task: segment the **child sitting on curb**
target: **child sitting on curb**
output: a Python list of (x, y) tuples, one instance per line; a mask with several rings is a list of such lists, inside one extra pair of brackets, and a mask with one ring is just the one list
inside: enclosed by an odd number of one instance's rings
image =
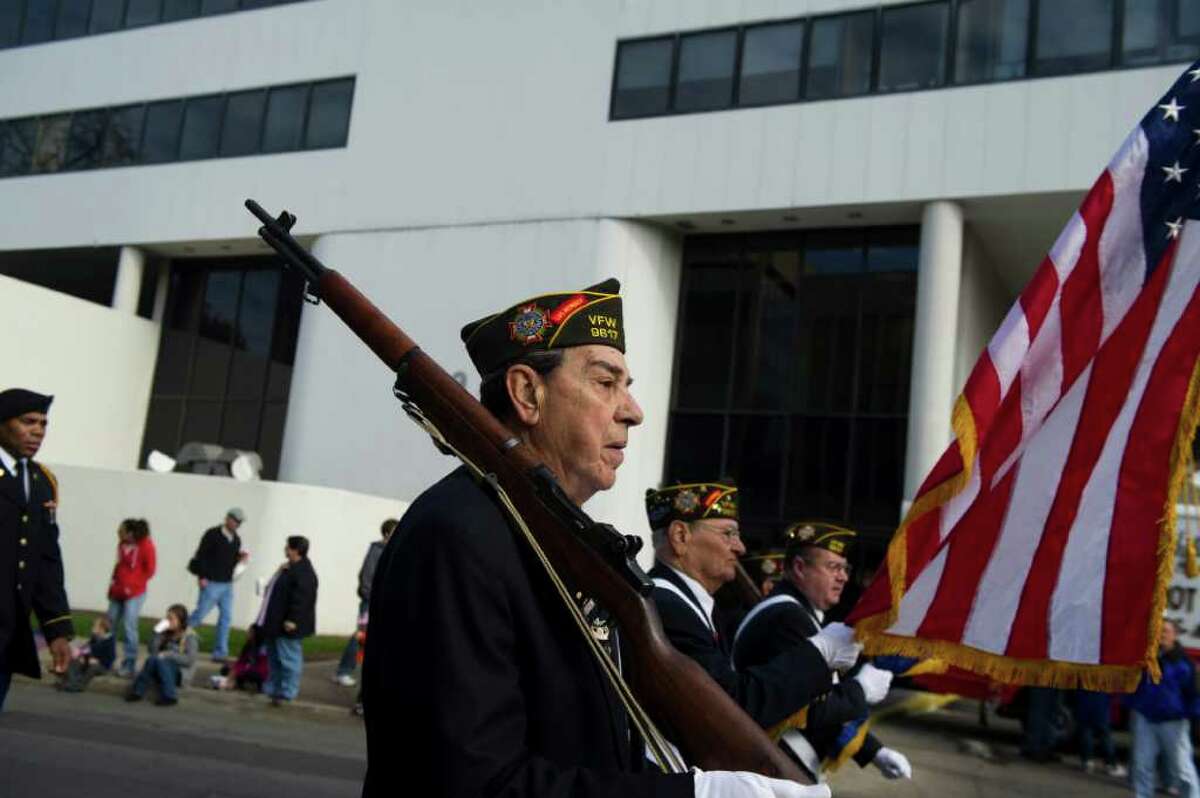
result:
[(81, 647), (69, 664), (67, 672), (59, 686), (66, 692), (82, 692), (94, 676), (110, 671), (116, 658), (116, 647), (115, 638), (111, 630), (111, 624), (107, 616), (101, 615), (94, 620), (89, 641)]
[(169, 607), (165, 617), (155, 627), (155, 636), (149, 647), (149, 655), (141, 670), (126, 695), (126, 701), (137, 701), (142, 699), (152, 683), (158, 686), (159, 696), (155, 703), (159, 706), (171, 706), (178, 703), (177, 688), (191, 683), (197, 659), (199, 644), (197, 634), (188, 627), (188, 610), (181, 604), (175, 604)]

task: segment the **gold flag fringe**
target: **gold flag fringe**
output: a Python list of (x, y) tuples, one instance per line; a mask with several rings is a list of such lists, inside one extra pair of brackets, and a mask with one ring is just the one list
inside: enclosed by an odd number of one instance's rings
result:
[[(974, 417), (963, 395), (956, 400), (952, 423), (963, 466), (960, 472), (919, 497), (910, 508), (888, 548), (887, 559), (892, 604), (887, 611), (860, 620), (856, 626), (857, 636), (867, 654), (941, 659), (947, 663), (1004, 683), (1063, 688), (1081, 688), (1105, 692), (1132, 692), (1138, 686), (1144, 669), (1156, 683), (1160, 677), (1157, 656), (1158, 643), (1167, 590), (1175, 568), (1177, 502), (1192, 477), (1192, 446), (1200, 416), (1200, 359), (1193, 367), (1170, 458), (1170, 479), (1156, 552), (1158, 565), (1143, 661), (1126, 666), (1021, 659), (995, 654), (950, 641), (920, 639), (889, 634), (886, 630), (896, 622), (906, 588), (907, 570), (907, 529), (918, 519), (948, 502), (966, 486), (971, 476), (978, 444)], [(1195, 544), (1189, 533), (1188, 561), (1189, 574), (1196, 561)]]

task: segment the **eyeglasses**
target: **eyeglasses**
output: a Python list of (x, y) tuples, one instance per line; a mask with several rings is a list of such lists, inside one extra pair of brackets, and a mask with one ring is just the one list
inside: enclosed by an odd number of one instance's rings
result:
[(822, 562), (818, 562), (810, 559), (804, 559), (804, 562), (815, 567), (819, 567), (834, 575), (843, 574), (848, 578), (852, 573), (852, 567), (850, 564), (828, 560)]
[(741, 540), (741, 536), (740, 531), (736, 528), (722, 528), (703, 526), (693, 526), (696, 528), (706, 531), (710, 531), (723, 537), (730, 543)]

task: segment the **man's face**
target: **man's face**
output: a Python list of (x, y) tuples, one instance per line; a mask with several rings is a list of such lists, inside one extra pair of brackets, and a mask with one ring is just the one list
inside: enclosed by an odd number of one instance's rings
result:
[(680, 569), (697, 580), (712, 594), (724, 584), (735, 579), (738, 558), (746, 553), (740, 537), (738, 521), (731, 519), (704, 519), (686, 524), (687, 529), (686, 544), (677, 548), (677, 558)]
[(1177, 640), (1177, 632), (1174, 624), (1170, 621), (1164, 620), (1161, 625), (1159, 642), (1161, 650), (1165, 651), (1169, 651), (1174, 648)]
[(226, 516), (224, 524), (227, 530), (232, 533), (237, 531), (241, 524), (242, 523), (232, 516)]
[(48, 418), (44, 412), (30, 412), (0, 422), (0, 445), (15, 456), (33, 458), (39, 450), (46, 433)]
[(823, 549), (814, 548), (801, 557), (796, 558), (792, 566), (793, 578), (801, 591), (815, 608), (825, 612), (837, 604), (851, 572), (846, 558)]
[(630, 428), (643, 422), (643, 413), (629, 389), (632, 382), (623, 354), (614, 348), (600, 345), (565, 348), (562, 365), (541, 379), (541, 397), (537, 422), (529, 430), (530, 441), (561, 481), (562, 487), (571, 498), (581, 504), (597, 492), (611, 488), (615, 482), (616, 472), (623, 461)]

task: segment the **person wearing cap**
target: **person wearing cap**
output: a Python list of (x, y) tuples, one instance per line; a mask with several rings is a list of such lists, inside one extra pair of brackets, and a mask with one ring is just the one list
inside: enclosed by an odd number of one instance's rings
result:
[(198, 578), (198, 603), (188, 621), (191, 628), (198, 628), (214, 607), (218, 607), (218, 620), (214, 645), (211, 656), (214, 661), (223, 661), (228, 658), (228, 641), (233, 609), (233, 582), (235, 567), (250, 556), (243, 550), (238, 530), (247, 517), (239, 506), (228, 509), (223, 523), (205, 531), (194, 555), (188, 564), (188, 570)]
[(0, 541), (0, 653), (0, 705), (2, 709), (14, 673), (40, 679), (41, 669), (29, 617), (34, 613), (52, 656), (51, 671), (64, 674), (70, 660), (71, 615), (65, 588), (56, 512), (59, 499), (57, 481), (51, 470), (33, 459), (44, 441), (48, 420), (48, 411), (54, 397), (23, 389), (0, 390)]
[[(752, 774), (658, 772), (648, 767), (621, 703), (563, 601), (523, 539), (518, 539), (493, 494), (462, 466), (415, 498), (381, 556), (370, 596), (368, 646), (363, 673), (368, 765), (362, 796), (372, 798), (414, 789), (433, 796), (528, 796), (729, 798), (829, 795)], [(553, 475), (567, 496), (579, 505), (614, 484), (631, 431), (644, 420), (631, 391), (618, 282), (609, 280), (586, 289), (531, 297), (465, 326), (460, 335), (481, 377), (480, 400)], [(576, 596), (588, 621), (603, 626), (602, 611), (585, 596)], [(620, 631), (606, 625), (601, 644), (616, 650)]]
[[(789, 526), (784, 535), (788, 543), (784, 558), (784, 576), (769, 596), (741, 621), (732, 646), (733, 662), (738, 669), (752, 668), (787, 651), (825, 627), (825, 614), (838, 603), (852, 570), (848, 559), (857, 533), (839, 526), (816, 522), (800, 522)], [(835, 748), (843, 724), (866, 715), (868, 705), (878, 703), (886, 696), (893, 674), (865, 663), (849, 679), (841, 680), (823, 700), (809, 707), (805, 724), (788, 730), (783, 741), (812, 774), (818, 775), (822, 763)], [(911, 765), (901, 753), (885, 747), (873, 734), (867, 733), (853, 758), (862, 768), (873, 763), (886, 778), (911, 778)]]
[(831, 663), (855, 661), (861, 650), (847, 627), (829, 629), (812, 641), (805, 641), (754, 667), (734, 670), (730, 657), (731, 639), (714, 616), (716, 590), (735, 578), (737, 561), (746, 551), (740, 537), (738, 517), (738, 489), (731, 479), (704, 483), (680, 483), (646, 491), (645, 503), (652, 534), (656, 561), (649, 573), (656, 585), (652, 597), (662, 621), (664, 632), (677, 650), (695, 660), (754, 720), (768, 730), (782, 723), (832, 687)]

